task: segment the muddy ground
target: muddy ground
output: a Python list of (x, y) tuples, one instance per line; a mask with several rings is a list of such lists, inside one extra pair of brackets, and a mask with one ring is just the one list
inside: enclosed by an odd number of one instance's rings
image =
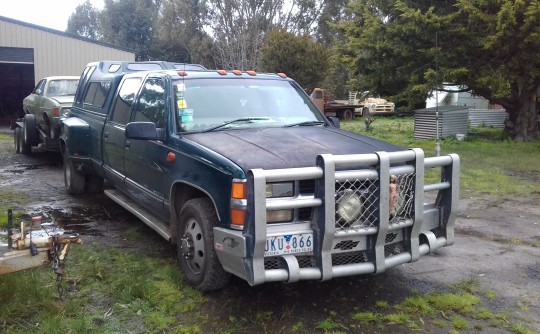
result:
[[(239, 318), (260, 315), (268, 315), (261, 321), (252, 321), (243, 327), (247, 332), (287, 333), (294, 323), (301, 321), (310, 328), (333, 313), (333, 319), (346, 325), (335, 332), (354, 333), (413, 333), (404, 327), (362, 328), (353, 324), (350, 317), (355, 312), (372, 311), (377, 301), (386, 300), (391, 304), (400, 302), (414, 291), (428, 293), (436, 291), (447, 292), (452, 284), (475, 279), (483, 290), (492, 291), (496, 298), (484, 298), (481, 305), (495, 312), (510, 314), (513, 322), (519, 322), (540, 333), (540, 192), (528, 197), (510, 197), (498, 198), (461, 194), (460, 212), (456, 222), (455, 245), (441, 250), (416, 262), (394, 268), (381, 275), (364, 278), (357, 277), (337, 279), (326, 282), (302, 282), (294, 284), (272, 284), (250, 287), (240, 279), (233, 279), (231, 285), (221, 291), (209, 294), (205, 309), (213, 324), (230, 323), (231, 317)], [(13, 208), (29, 216), (40, 215), (54, 219), (68, 230), (80, 233), (86, 244), (97, 243), (134, 252), (149, 252), (155, 249), (165, 249), (163, 256), (175, 257), (175, 250), (136, 218), (101, 194), (72, 197), (65, 194), (61, 156), (36, 149), (28, 156), (15, 154), (12, 146), (0, 145), (0, 187), (14, 189), (24, 193), (30, 200), (24, 208)], [(125, 232), (135, 226), (149, 236), (147, 242), (128, 241)], [(490, 327), (484, 322), (482, 333), (508, 333), (510, 329), (502, 327)], [(443, 329), (426, 324), (424, 330), (434, 333), (448, 333), (448, 328)], [(471, 327), (459, 333), (479, 333)], [(0, 133), (11, 134), (8, 128), (0, 128)]]

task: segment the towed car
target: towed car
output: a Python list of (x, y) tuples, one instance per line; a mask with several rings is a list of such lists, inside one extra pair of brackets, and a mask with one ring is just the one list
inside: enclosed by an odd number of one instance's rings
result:
[(60, 135), (61, 125), (61, 118), (67, 117), (72, 106), (79, 79), (79, 76), (52, 76), (41, 79), (34, 89), (31, 94), (24, 98), (23, 105), (24, 117), (18, 120), (15, 130), (15, 143), (17, 153), (23, 153), (27, 154), (31, 152), (31, 147), (43, 144), (45, 148), (54, 149), (58, 149), (58, 139)]

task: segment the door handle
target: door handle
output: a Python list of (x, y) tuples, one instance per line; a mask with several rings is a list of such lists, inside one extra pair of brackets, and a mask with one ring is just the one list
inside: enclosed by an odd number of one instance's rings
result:
[(124, 146), (127, 151), (130, 147), (130, 142), (128, 141), (126, 141)]
[(108, 132), (104, 132), (103, 137), (104, 139), (108, 139), (109, 135), (109, 133)]

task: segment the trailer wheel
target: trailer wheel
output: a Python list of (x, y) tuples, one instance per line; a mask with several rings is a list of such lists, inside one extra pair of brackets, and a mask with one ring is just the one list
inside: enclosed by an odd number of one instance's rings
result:
[(347, 109), (342, 112), (342, 116), (343, 120), (352, 120), (353, 118), (353, 110), (349, 109)]
[(217, 217), (211, 201), (207, 198), (195, 198), (186, 202), (181, 211), (179, 225), (178, 234), (179, 238), (177, 244), (179, 266), (184, 274), (184, 278), (188, 284), (201, 291), (210, 291), (222, 288), (228, 284), (231, 274), (225, 271), (220, 263), (214, 248), (213, 235), (213, 227), (217, 222)]
[(26, 114), (24, 117), (23, 125), (23, 129), (24, 143), (29, 146), (34, 146), (38, 145), (39, 141), (39, 137), (37, 128), (36, 123), (35, 116), (32, 114)]
[(16, 149), (16, 153), (21, 153), (27, 155), (31, 153), (31, 147), (30, 145), (25, 143), (24, 140), (23, 128), (19, 127), (18, 126), (15, 130), (15, 139), (17, 142), (15, 145)]
[(75, 170), (72, 163), (67, 151), (64, 154), (64, 173), (65, 187), (68, 194), (73, 195), (80, 194), (84, 192), (85, 186), (85, 176)]
[(15, 152), (16, 154), (20, 154), (21, 152), (21, 145), (20, 141), (21, 133), (21, 128), (19, 127), (15, 127), (14, 132), (14, 142)]

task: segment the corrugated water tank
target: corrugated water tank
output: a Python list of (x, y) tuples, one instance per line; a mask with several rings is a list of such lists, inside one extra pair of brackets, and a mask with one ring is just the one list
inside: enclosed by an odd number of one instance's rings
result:
[(436, 138), (437, 111), (438, 111), (439, 125), (439, 134), (440, 138), (454, 136), (457, 134), (466, 134), (468, 127), (468, 108), (464, 106), (440, 106), (436, 107), (421, 109), (415, 111), (414, 136), (415, 139), (427, 139)]
[(469, 109), (469, 122), (472, 127), (483, 127), (504, 128), (506, 120), (508, 119), (508, 113), (503, 109)]

